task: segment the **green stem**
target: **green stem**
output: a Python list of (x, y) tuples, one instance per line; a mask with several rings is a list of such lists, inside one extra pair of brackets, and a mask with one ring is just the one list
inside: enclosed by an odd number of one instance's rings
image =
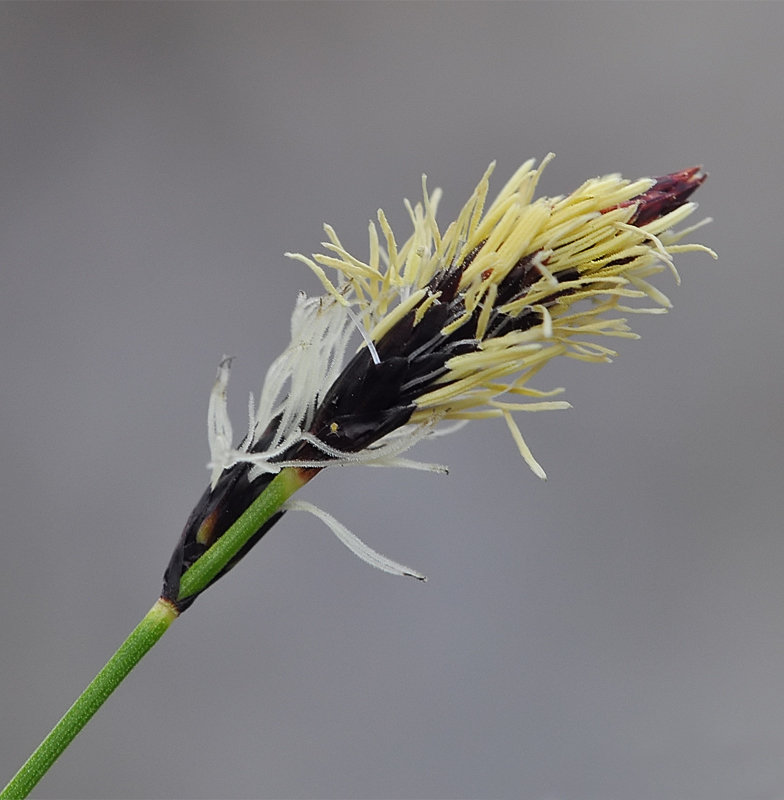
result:
[[(135, 629), (0, 794), (0, 800), (26, 798), (56, 760), (133, 668), (163, 635), (179, 613), (171, 602), (159, 599)], [(278, 511), (287, 498), (304, 485), (317, 472), (287, 468), (282, 470), (247, 510), (183, 576), (178, 599), (182, 599), (202, 590), (229, 562), (257, 530)]]
[(178, 599), (182, 600), (206, 588), (209, 584), (263, 524), (268, 521), (286, 500), (313, 476), (291, 467), (281, 470), (262, 493), (243, 514), (185, 573), (182, 577)]
[(173, 605), (159, 599), (126, 640), (0, 794), (0, 798), (25, 798), (80, 731), (133, 668), (164, 634), (178, 614)]

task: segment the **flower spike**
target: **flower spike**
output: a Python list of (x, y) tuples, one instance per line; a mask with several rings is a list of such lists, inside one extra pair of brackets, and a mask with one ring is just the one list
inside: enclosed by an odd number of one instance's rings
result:
[[(379, 570), (424, 581), (426, 576), (374, 551), (328, 513), (290, 497), (326, 466), (361, 464), (446, 471), (443, 466), (413, 462), (400, 455), (422, 438), (442, 435), (478, 418), (503, 417), (524, 460), (539, 478), (547, 477), (523, 438), (512, 412), (565, 409), (568, 402), (545, 399), (560, 392), (534, 389), (528, 383), (557, 354), (592, 362), (608, 362), (616, 353), (593, 337), (637, 338), (617, 312), (665, 312), (672, 304), (648, 279), (668, 267), (679, 280), (672, 256), (690, 250), (712, 251), (698, 244), (676, 244), (699, 225), (674, 231), (697, 207), (688, 199), (707, 177), (699, 167), (630, 182), (615, 174), (589, 180), (570, 195), (534, 200), (537, 182), (552, 153), (535, 170), (533, 161), (526, 162), (487, 206), (491, 164), (457, 218), (442, 232), (436, 221), (440, 190), (430, 193), (422, 176), (423, 202), (407, 206), (414, 233), (400, 246), (382, 210), (370, 227), (367, 263), (349, 253), (329, 225), (322, 254), (292, 256), (308, 265), (327, 291), (321, 298), (298, 297), (291, 322), (291, 343), (269, 368), (257, 404), (250, 397), (248, 434), (236, 448), (225, 400), (232, 358), (223, 357), (210, 397), (208, 416), (211, 480), (189, 518), (166, 568), (161, 597), (4, 789), (1, 797), (25, 797), (130, 671), (202, 592), (233, 568), (288, 511), (306, 510), (321, 519), (353, 553)], [(351, 337), (359, 329), (359, 348), (344, 362)], [(655, 308), (625, 304), (648, 297)]]
[[(269, 369), (255, 412), (251, 398), (249, 431), (240, 446), (233, 447), (225, 399), (231, 359), (223, 359), (210, 400), (209, 423), (212, 481), (189, 521), (167, 571), (163, 597), (177, 601), (180, 579), (281, 472), (293, 474), (292, 492), (327, 466), (363, 464), (441, 469), (399, 457), (418, 440), (441, 432), (440, 422), (496, 417), (505, 421), (524, 460), (539, 478), (547, 477), (523, 438), (512, 412), (570, 408), (568, 402), (543, 399), (561, 391), (542, 392), (527, 385), (551, 358), (560, 355), (591, 362), (609, 362), (617, 353), (594, 337), (636, 338), (621, 313), (665, 313), (672, 303), (648, 278), (667, 268), (678, 278), (672, 255), (689, 250), (713, 251), (699, 244), (675, 244), (695, 226), (679, 233), (673, 230), (697, 208), (689, 198), (707, 177), (699, 167), (631, 182), (615, 174), (589, 180), (568, 196), (534, 199), (537, 182), (552, 153), (537, 167), (526, 161), (488, 206), (487, 199), (492, 163), (458, 216), (442, 233), (436, 221), (440, 190), (429, 195), (423, 175), (423, 202), (407, 206), (413, 226), (413, 234), (400, 246), (382, 210), (377, 213), (380, 232), (371, 221), (367, 263), (349, 253), (329, 225), (323, 254), (289, 256), (308, 265), (327, 291), (321, 298), (299, 297), (292, 318), (291, 344)], [(232, 567), (287, 509), (303, 509), (317, 514), (357, 555), (392, 574), (422, 576), (372, 551), (332, 517), (307, 503), (288, 501), (257, 533), (212, 581)], [(344, 363), (349, 341), (358, 328), (360, 342), (354, 354)], [(655, 307), (627, 304), (647, 298)], [(195, 594), (176, 602), (190, 604)]]

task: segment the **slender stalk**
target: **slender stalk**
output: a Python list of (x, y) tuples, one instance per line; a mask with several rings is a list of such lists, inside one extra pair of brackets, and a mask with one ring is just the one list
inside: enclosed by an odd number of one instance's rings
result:
[(25, 798), (80, 731), (133, 668), (163, 635), (178, 615), (174, 605), (159, 599), (143, 619), (14, 777), (0, 794), (0, 798)]
[(262, 493), (243, 514), (185, 573), (182, 577), (178, 599), (184, 599), (202, 590), (209, 584), (262, 525), (269, 520), (285, 501), (308, 481), (312, 475), (303, 470), (285, 468), (276, 476)]
[[(0, 800), (26, 798), (39, 781), (76, 736), (134, 667), (163, 635), (179, 614), (173, 603), (159, 598), (143, 619), (0, 794)], [(179, 600), (201, 591), (228, 563), (257, 530), (277, 511), (286, 499), (309, 480), (316, 473), (288, 468), (282, 470), (247, 510), (182, 577)]]

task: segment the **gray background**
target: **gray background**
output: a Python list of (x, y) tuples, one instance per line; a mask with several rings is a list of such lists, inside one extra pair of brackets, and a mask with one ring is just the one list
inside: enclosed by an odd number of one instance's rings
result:
[(784, 4), (144, 4), (5, 4), (0, 7), (0, 409), (2, 552), (0, 565), (0, 772), (8, 778), (156, 599), (163, 570), (186, 517), (207, 481), (206, 406), (217, 363), (224, 352), (237, 355), (230, 397), (236, 429), (243, 428), (246, 398), (288, 339), (288, 319), (297, 291), (321, 292), (309, 270), (282, 257), (284, 250), (314, 251), (328, 220), (359, 255), (366, 253), (366, 221), (382, 205), (402, 237), (408, 227), (402, 197), (418, 197), (421, 172), (446, 191), (439, 219), (451, 220), (491, 159), (499, 159), (494, 189), (526, 158), (557, 152), (540, 190), (559, 194), (600, 173), (660, 174), (702, 162), (712, 175), (697, 197), (716, 222), (699, 237), (720, 252), (720, 262), (695, 253), (680, 258), (682, 287), (665, 274), (658, 283), (676, 302), (670, 316), (634, 318), (641, 342), (623, 342), (613, 366), (554, 362), (538, 379), (541, 388), (565, 385), (574, 410), (524, 416), (520, 425), (550, 478), (542, 484), (526, 469), (502, 421), (478, 423), (415, 454), (452, 465), (449, 478), (400, 471), (333, 469), (302, 492), (381, 551), (430, 575), (426, 585), (381, 574), (357, 560), (311, 516), (290, 514), (231, 576), (199, 600), (125, 683), (36, 790), (41, 797), (574, 798), (784, 798), (784, 573), (782, 248)]

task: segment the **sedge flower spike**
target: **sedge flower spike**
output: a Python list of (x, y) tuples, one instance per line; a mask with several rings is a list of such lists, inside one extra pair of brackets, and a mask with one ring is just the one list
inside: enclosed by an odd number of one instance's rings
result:
[[(667, 268), (679, 279), (672, 256), (691, 249), (713, 253), (702, 245), (677, 243), (696, 227), (674, 231), (697, 207), (689, 198), (707, 177), (698, 167), (656, 178), (628, 181), (615, 174), (589, 180), (568, 196), (534, 199), (534, 190), (550, 155), (538, 168), (526, 161), (489, 206), (487, 200), (492, 164), (456, 219), (442, 234), (435, 219), (441, 191), (429, 194), (423, 176), (423, 201), (413, 207), (406, 201), (414, 233), (400, 247), (382, 211), (377, 212), (380, 230), (371, 221), (369, 255), (365, 262), (349, 253), (329, 225), (323, 254), (286, 254), (309, 265), (327, 291), (321, 298), (299, 297), (292, 317), (290, 345), (269, 369), (256, 407), (251, 395), (248, 433), (236, 449), (225, 404), (231, 359), (223, 359), (210, 400), (209, 423), (212, 481), (187, 523), (166, 574), (163, 597), (186, 609), (197, 595), (180, 596), (180, 579), (283, 471), (289, 474), (293, 492), (326, 466), (358, 464), (446, 470), (399, 457), (418, 440), (445, 432), (441, 422), (453, 421), (450, 431), (474, 418), (503, 417), (523, 458), (539, 478), (547, 477), (525, 442), (512, 412), (564, 409), (570, 404), (548, 398), (561, 392), (533, 389), (528, 383), (550, 359), (560, 355), (592, 362), (609, 362), (615, 351), (587, 337), (637, 338), (620, 313), (665, 313), (671, 302), (647, 278)], [(393, 574), (423, 576), (374, 552), (329, 515), (306, 503), (287, 499), (210, 582), (230, 570), (288, 509), (315, 512), (358, 556)], [(359, 333), (359, 348), (346, 360), (350, 338)], [(649, 306), (628, 305), (647, 298)]]
[(672, 257), (688, 249), (714, 253), (702, 245), (677, 243), (698, 225), (674, 231), (697, 207), (688, 199), (707, 177), (697, 168), (631, 182), (615, 174), (589, 180), (568, 196), (534, 199), (534, 190), (549, 156), (537, 169), (531, 161), (523, 165), (488, 206), (490, 167), (455, 221), (442, 232), (435, 220), (440, 192), (429, 193), (423, 177), (423, 202), (408, 207), (414, 233), (400, 246), (382, 211), (370, 226), (369, 257), (364, 261), (347, 252), (330, 226), (322, 254), (291, 256), (309, 265), (326, 289), (322, 297), (298, 297), (291, 322), (291, 343), (269, 368), (257, 403), (250, 399), (248, 433), (236, 447), (225, 401), (232, 359), (223, 358), (210, 398), (208, 416), (211, 480), (187, 522), (165, 572), (161, 597), (1, 793), (0, 798), (25, 798), (88, 721), (174, 621), (207, 588), (234, 567), (286, 512), (301, 509), (317, 515), (359, 558), (388, 573), (424, 579), (424, 575), (375, 552), (328, 513), (290, 497), (322, 469), (336, 465), (396, 466), (443, 471), (444, 467), (412, 461), (401, 455), (420, 439), (448, 433), (476, 418), (503, 417), (523, 458), (541, 479), (546, 476), (527, 446), (512, 413), (567, 408), (569, 404), (528, 384), (549, 360), (560, 355), (593, 362), (608, 362), (616, 353), (604, 343), (608, 337), (635, 338), (623, 314), (665, 312), (671, 303), (648, 279), (668, 267), (678, 279)]

